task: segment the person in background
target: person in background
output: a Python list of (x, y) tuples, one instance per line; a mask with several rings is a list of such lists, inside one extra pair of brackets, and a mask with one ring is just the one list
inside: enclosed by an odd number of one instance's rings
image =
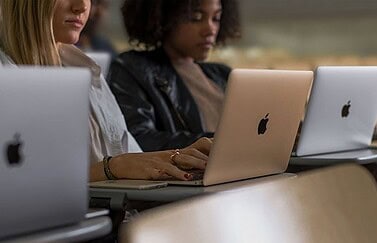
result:
[(85, 51), (106, 52), (110, 54), (113, 59), (118, 55), (113, 45), (110, 40), (103, 36), (99, 34), (99, 30), (105, 18), (107, 18), (109, 10), (110, 0), (91, 0), (92, 5), (88, 21), (83, 30), (80, 36), (79, 40), (76, 44), (79, 48)]
[(130, 131), (134, 136), (144, 151), (151, 151), (185, 147), (200, 137), (207, 136), (211, 137), (215, 131), (220, 117), (226, 84), (230, 70), (228, 66), (203, 61), (207, 59), (212, 49), (217, 45), (224, 44), (227, 39), (240, 37), (238, 6), (236, 0), (125, 0), (122, 9), (125, 28), (128, 34), (130, 44), (143, 49), (143, 51), (132, 50), (121, 54), (111, 65), (108, 82), (111, 89), (117, 100), (124, 115)]
[(205, 168), (211, 143), (210, 139), (204, 138), (181, 150), (171, 150), (148, 153), (142, 153), (138, 145), (128, 131), (122, 114), (107, 84), (101, 75), (99, 67), (74, 45), (78, 40), (80, 33), (84, 27), (89, 15), (91, 0), (0, 0), (0, 20), (1, 24), (0, 45), (0, 65), (17, 68), (17, 65), (26, 65), (67, 67), (71, 66), (89, 68), (92, 72), (92, 84), (90, 90), (90, 97), (91, 113), (88, 119), (90, 130), (91, 150), (90, 181), (127, 178), (132, 179), (165, 179), (173, 177), (182, 180), (191, 180), (193, 175), (183, 170), (192, 168), (203, 169)]

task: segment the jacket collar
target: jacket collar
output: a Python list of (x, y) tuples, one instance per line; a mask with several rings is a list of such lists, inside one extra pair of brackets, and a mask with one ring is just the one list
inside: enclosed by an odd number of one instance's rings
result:
[[(156, 70), (153, 71), (154, 82), (161, 92), (165, 94), (171, 104), (173, 109), (183, 126), (192, 131), (198, 131), (202, 132), (202, 126), (198, 125), (202, 123), (200, 115), (199, 110), (193, 98), (188, 89), (179, 75), (174, 68), (167, 54), (162, 48), (158, 48), (151, 53), (156, 63), (158, 63)], [(190, 114), (190, 117), (185, 116), (185, 114)], [(194, 121), (196, 122), (187, 122), (190, 120)]]

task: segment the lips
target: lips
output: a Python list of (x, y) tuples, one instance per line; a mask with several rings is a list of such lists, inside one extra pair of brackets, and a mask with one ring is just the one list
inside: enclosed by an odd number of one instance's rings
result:
[(64, 22), (66, 23), (73, 26), (77, 28), (82, 28), (84, 25), (83, 21), (82, 21), (79, 19), (69, 19)]
[(199, 46), (207, 49), (211, 49), (214, 45), (214, 43), (209, 41), (207, 42), (205, 42), (199, 43)]

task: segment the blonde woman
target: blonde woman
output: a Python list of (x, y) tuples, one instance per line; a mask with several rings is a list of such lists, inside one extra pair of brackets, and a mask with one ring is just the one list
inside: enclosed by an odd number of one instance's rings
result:
[(90, 68), (93, 75), (92, 86), (90, 91), (91, 113), (89, 118), (91, 138), (91, 158), (90, 177), (91, 181), (126, 178), (135, 179), (163, 179), (173, 177), (182, 180), (191, 180), (193, 175), (183, 170), (187, 168), (205, 168), (211, 143), (210, 139), (201, 139), (190, 146), (180, 150), (169, 150), (143, 154), (138, 145), (128, 131), (122, 114), (114, 98), (100, 72), (100, 68), (89, 58), (72, 45), (78, 41), (80, 33), (87, 21), (91, 5), (91, 0), (0, 0), (0, 6), (1, 14), (0, 65), (78, 66)]

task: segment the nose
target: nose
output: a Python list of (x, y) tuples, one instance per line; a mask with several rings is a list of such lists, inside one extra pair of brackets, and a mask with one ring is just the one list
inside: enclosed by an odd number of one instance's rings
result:
[(72, 12), (75, 14), (80, 14), (86, 12), (90, 7), (90, 0), (76, 0), (72, 5)]
[(216, 35), (219, 29), (219, 25), (218, 22), (213, 21), (212, 19), (208, 19), (207, 21), (204, 21), (202, 29), (202, 32), (203, 36), (212, 36)]

